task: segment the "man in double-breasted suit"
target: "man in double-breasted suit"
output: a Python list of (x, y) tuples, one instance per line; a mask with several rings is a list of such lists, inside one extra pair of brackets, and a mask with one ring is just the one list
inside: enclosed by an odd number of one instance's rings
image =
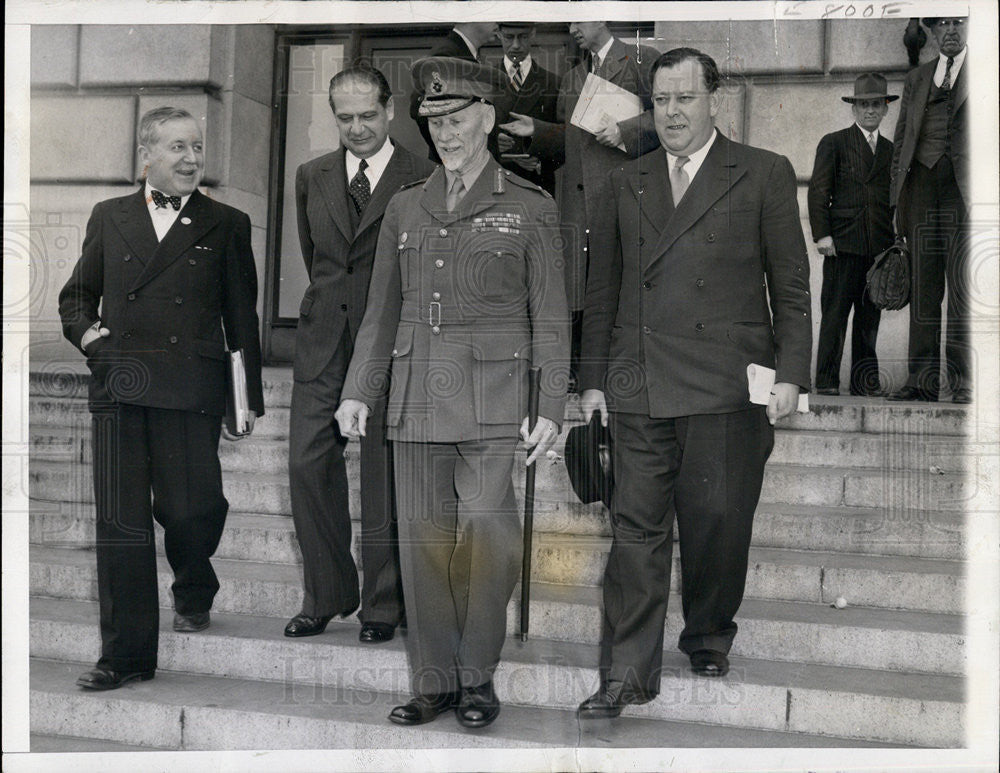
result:
[[(971, 403), (973, 375), (971, 369), (968, 247), (968, 213), (971, 202), (969, 159), (967, 45), (967, 19), (963, 17), (922, 19), (938, 43), (939, 57), (912, 70), (906, 77), (894, 139), (890, 203), (896, 207), (897, 232), (905, 238), (911, 254), (911, 286), (907, 381), (903, 387), (887, 396), (891, 400), (937, 400), (942, 386), (950, 387), (953, 403)], [(946, 367), (944, 376), (940, 371), (941, 305), (947, 288), (948, 299), (945, 338)]]
[(593, 222), (606, 203), (600, 197), (601, 190), (611, 169), (630, 157), (634, 158), (659, 146), (651, 115), (648, 109), (638, 117), (611, 123), (598, 135), (593, 135), (569, 123), (587, 78), (591, 73), (639, 96), (644, 108), (649, 108), (649, 70), (659, 53), (648, 46), (627, 45), (614, 38), (604, 22), (575, 22), (570, 24), (570, 35), (589, 55), (563, 76), (558, 97), (556, 123), (544, 123), (537, 119), (518, 119), (501, 125), (502, 129), (530, 138), (527, 151), (547, 162), (564, 165), (556, 197), (563, 223), (564, 255), (568, 301), (573, 317), (573, 361), (578, 359), (580, 321), (588, 270), (589, 239), (593, 236)]
[[(550, 123), (555, 122), (560, 81), (556, 75), (541, 67), (531, 54), (535, 35), (535, 24), (528, 22), (499, 22), (497, 31), (504, 53), (502, 67), (507, 78), (504, 90), (498, 100), (503, 113), (514, 118), (534, 118)], [(501, 131), (498, 136), (499, 161), (503, 167), (536, 184), (555, 196), (555, 172), (558, 162), (550, 156), (539, 158), (528, 153), (527, 139)]]
[(285, 636), (298, 637), (322, 633), (332, 616), (352, 614), (361, 602), (361, 642), (374, 643), (390, 640), (403, 616), (402, 590), (399, 581), (390, 451), (384, 432), (385, 397), (374, 403), (370, 430), (361, 443), (361, 553), (364, 581), (359, 600), (358, 573), (352, 554), (348, 483), (344, 453), (346, 439), (339, 433), (334, 415), (365, 306), (379, 226), (388, 201), (401, 186), (426, 177), (434, 167), (388, 139), (388, 128), (393, 112), (390, 88), (382, 73), (370, 67), (350, 67), (333, 76), (329, 89), (330, 103), (342, 148), (302, 165), (297, 171), (296, 190), (299, 236), (310, 283), (301, 303), (296, 342), (290, 424), (289, 455), (292, 513), (303, 560), (304, 594), (302, 609), (286, 626)]
[[(625, 705), (650, 701), (659, 690), (675, 516), (679, 528), (684, 626), (679, 643), (698, 675), (724, 676), (744, 588), (753, 516), (773, 438), (773, 422), (795, 410), (799, 392), (809, 386), (811, 334), (808, 260), (798, 214), (795, 173), (786, 157), (729, 141), (712, 124), (720, 102), (718, 69), (710, 56), (684, 47), (664, 54), (654, 65), (652, 96), (657, 130), (664, 149), (613, 170), (604, 199), (606, 214), (594, 220), (594, 246), (584, 319), (581, 407), (587, 420), (596, 409), (610, 425), (615, 483), (610, 509), (614, 538), (604, 577), (604, 608), (599, 691), (579, 706), (581, 717), (617, 717)], [(772, 367), (777, 373), (767, 407), (749, 402), (748, 365)]]
[(163, 525), (165, 554), (174, 573), (174, 631), (200, 631), (210, 624), (209, 612), (219, 584), (210, 561), (221, 536), (229, 504), (223, 495), (218, 446), (222, 424), (226, 406), (226, 348), (243, 351), (250, 409), (257, 417), (264, 413), (256, 305), (257, 281), (247, 214), (203, 196), (197, 189), (204, 169), (203, 137), (197, 121), (185, 110), (160, 106), (141, 117), (138, 134), (139, 156), (146, 172), (143, 188), (129, 195), (97, 203), (89, 220), (81, 256), (58, 299), (64, 335), (85, 354), (91, 373), (89, 389), (96, 510), (96, 550), (102, 650), (96, 668), (80, 676), (76, 684), (94, 690), (115, 689), (131, 679), (152, 679), (157, 663), (159, 609), (153, 519)]
[(894, 240), (889, 194), (892, 143), (878, 133), (878, 127), (887, 112), (889, 103), (899, 97), (887, 95), (886, 79), (878, 73), (867, 73), (856, 78), (853, 96), (843, 96), (843, 100), (851, 104), (855, 123), (848, 128), (825, 135), (818, 145), (807, 197), (812, 236), (824, 258), (821, 303), (822, 315), (819, 336), (816, 372), (816, 392), (822, 394), (839, 395), (839, 376), (848, 316), (853, 306), (852, 350), (849, 391), (853, 395), (881, 395), (876, 344), (880, 314), (866, 294), (866, 276), (875, 256), (891, 246)]
[[(521, 530), (511, 478), (518, 436), (532, 449), (528, 464), (543, 455), (557, 436), (565, 405), (568, 328), (563, 280), (554, 255), (558, 216), (553, 200), (540, 188), (501, 168), (487, 151), (487, 137), (494, 124), (493, 101), (501, 88), (494, 69), (461, 60), (429, 57), (414, 64), (414, 80), (425, 86), (424, 114), (444, 164), (423, 183), (398, 192), (388, 206), (379, 238), (369, 301), (337, 415), (344, 434), (365, 433), (365, 421), (386, 370), (392, 370), (387, 422), (393, 444), (399, 519), (400, 557), (408, 625), (407, 646), (412, 674), (413, 701), (393, 709), (389, 719), (403, 725), (421, 724), (454, 707), (462, 725), (478, 729), (492, 723), (501, 709), (491, 683), (505, 637), (506, 609), (519, 573)], [(527, 377), (531, 365), (542, 369), (538, 423), (528, 428)]]

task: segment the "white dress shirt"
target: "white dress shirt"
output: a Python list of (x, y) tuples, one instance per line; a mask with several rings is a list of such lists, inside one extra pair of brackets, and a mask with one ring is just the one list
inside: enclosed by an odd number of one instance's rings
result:
[[(524, 57), (520, 64), (520, 70), (522, 82), (526, 81), (527, 77), (532, 65), (531, 55), (529, 54)], [(503, 61), (505, 69), (509, 78), (513, 81), (514, 76), (517, 66), (505, 55)]]
[(152, 187), (147, 179), (145, 186), (145, 198), (158, 241), (163, 239), (172, 226), (190, 198), (190, 194), (181, 197), (181, 210), (174, 210), (170, 205), (165, 208), (157, 207), (152, 198)]
[[(693, 183), (694, 179), (716, 138), (717, 132), (714, 128), (710, 139), (699, 149), (687, 156), (688, 160), (686, 164), (683, 168), (688, 176), (689, 184)], [(678, 157), (666, 150), (668, 161), (668, 166), (671, 174), (674, 172)]]
[[(967, 45), (959, 54), (955, 55), (952, 66), (950, 76), (950, 82), (953, 87), (966, 57), (967, 51)], [(943, 54), (939, 54), (938, 63), (934, 73), (933, 79), (934, 85), (940, 88), (943, 81), (945, 72), (947, 68), (947, 57)]]
[[(373, 155), (366, 159), (368, 167), (363, 171), (369, 182), (370, 191), (374, 191), (393, 154), (393, 146), (388, 137), (380, 149)], [(345, 161), (347, 181), (348, 186), (357, 173), (359, 168), (361, 159), (348, 149), (345, 153)]]
[[(870, 132), (856, 122), (855, 126), (860, 130), (869, 146), (873, 145), (873, 144), (877, 146), (877, 141), (879, 137), (879, 133), (878, 129)], [(874, 153), (875, 148), (872, 148)]]
[(592, 55), (592, 70), (595, 71), (600, 68), (610, 49), (614, 41), (614, 37), (612, 35), (599, 50)]

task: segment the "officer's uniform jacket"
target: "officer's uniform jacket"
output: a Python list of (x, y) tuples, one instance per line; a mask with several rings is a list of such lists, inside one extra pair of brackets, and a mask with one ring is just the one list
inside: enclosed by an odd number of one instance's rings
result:
[(515, 436), (528, 408), (527, 374), (531, 364), (541, 367), (539, 414), (561, 424), (565, 404), (569, 332), (563, 275), (559, 263), (557, 208), (550, 196), (535, 185), (501, 168), (492, 158), (453, 212), (446, 212), (445, 170), (438, 168), (425, 182), (403, 189), (389, 202), (380, 232), (368, 303), (341, 398), (371, 403), (377, 398), (387, 367), (392, 373), (387, 417), (388, 437), (396, 441), (451, 442)]
[(110, 337), (95, 340), (84, 353), (92, 373), (89, 386), (91, 407), (107, 401), (217, 415), (225, 413), (226, 349), (244, 351), (250, 408), (260, 415), (264, 412), (260, 365), (259, 323), (256, 311), (257, 277), (250, 239), (250, 221), (246, 214), (194, 191), (163, 239), (158, 242), (142, 189), (135, 193), (97, 203), (88, 223), (80, 259), (58, 299), (65, 336), (79, 349), (84, 332), (97, 321), (110, 330)]

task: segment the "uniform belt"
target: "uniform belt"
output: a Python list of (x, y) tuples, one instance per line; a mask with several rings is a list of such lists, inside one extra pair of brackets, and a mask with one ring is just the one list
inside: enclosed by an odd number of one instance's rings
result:
[(453, 306), (443, 306), (440, 302), (432, 301), (426, 304), (419, 305), (412, 303), (403, 303), (400, 314), (400, 321), (413, 324), (427, 324), (433, 327), (439, 327), (443, 325), (486, 326), (508, 326), (516, 322), (508, 313), (501, 316), (491, 316), (483, 313), (467, 314), (461, 312)]

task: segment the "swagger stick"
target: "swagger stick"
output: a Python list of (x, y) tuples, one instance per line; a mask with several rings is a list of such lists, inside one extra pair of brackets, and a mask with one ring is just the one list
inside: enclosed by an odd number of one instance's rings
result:
[[(539, 462), (537, 458), (534, 463), (526, 469), (524, 508), (522, 574), (521, 581), (520, 635), (522, 642), (526, 641), (528, 636), (530, 595), (530, 584), (533, 528), (533, 515), (536, 469)], [(538, 417), (540, 378), (540, 367), (532, 367), (529, 371), (529, 403), (528, 407), (529, 421), (529, 435), (534, 430)]]

